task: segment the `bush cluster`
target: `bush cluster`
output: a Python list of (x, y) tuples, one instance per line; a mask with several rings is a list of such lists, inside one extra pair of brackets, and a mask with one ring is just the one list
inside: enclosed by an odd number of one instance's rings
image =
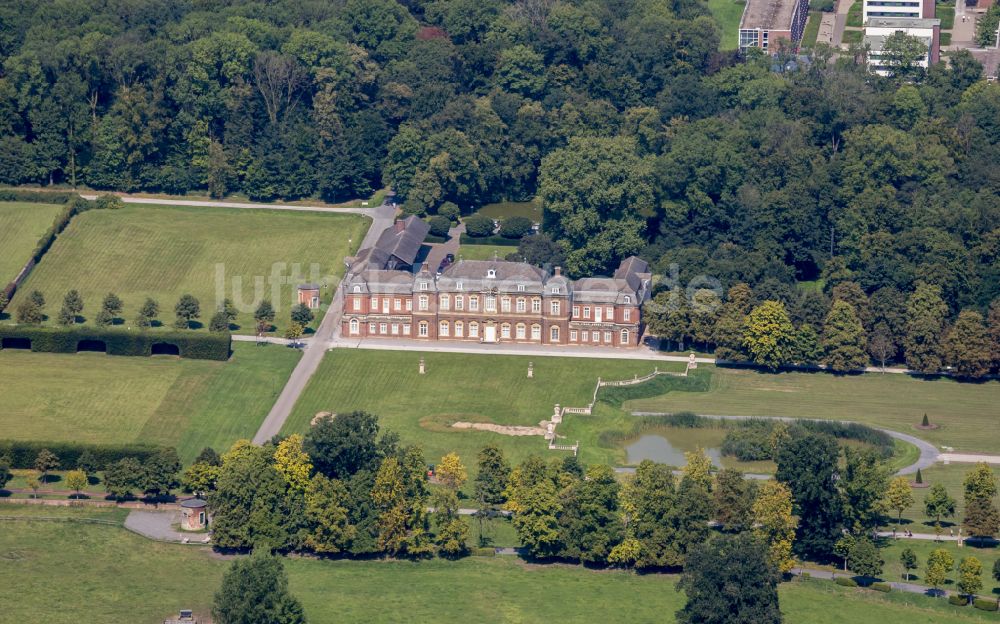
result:
[(21, 325), (1, 325), (0, 330), (0, 340), (31, 340), (31, 350), (36, 352), (77, 353), (80, 341), (97, 341), (104, 342), (108, 355), (151, 356), (153, 345), (166, 344), (176, 346), (180, 356), (193, 359), (228, 360), (231, 350), (231, 334), (227, 332), (179, 332), (171, 331), (159, 332), (130, 331), (111, 328), (79, 326), (62, 328)]
[(958, 606), (968, 606), (968, 600), (966, 596), (957, 594), (953, 594), (948, 596), (948, 602), (953, 605)]
[(91, 444), (75, 442), (4, 440), (0, 440), (0, 459), (9, 460), (11, 468), (22, 469), (32, 469), (39, 452), (44, 448), (50, 451), (60, 460), (59, 468), (64, 469), (78, 468), (78, 459), (84, 452), (89, 451), (98, 470), (103, 470), (112, 464), (126, 458), (133, 458), (141, 463), (165, 448), (147, 444)]
[(773, 450), (771, 444), (771, 434), (774, 428), (768, 423), (762, 423), (756, 420), (753, 425), (730, 430), (727, 434), (721, 446), (721, 451), (723, 455), (735, 457), (742, 461), (759, 461), (772, 459)]
[(466, 231), (469, 237), (478, 238), (487, 237), (493, 234), (494, 226), (494, 221), (486, 216), (475, 214), (468, 217), (464, 220)]
[(891, 587), (888, 583), (880, 582), (876, 582), (871, 585), (870, 588), (876, 591), (887, 593), (891, 591)]
[(66, 192), (48, 192), (14, 189), (0, 189), (0, 201), (7, 202), (24, 202), (31, 203), (64, 204), (69, 202), (74, 198), (78, 196), (74, 193)]
[(973, 606), (977, 609), (994, 612), (998, 611), (998, 604), (996, 600), (983, 598), (978, 598), (974, 600)]
[(847, 577), (837, 577), (834, 582), (838, 585), (846, 587), (858, 587), (858, 583), (854, 579)]
[(504, 238), (511, 239), (519, 239), (525, 236), (532, 231), (533, 223), (531, 219), (521, 216), (511, 216), (503, 219), (501, 222), (499, 234)]
[(518, 241), (513, 239), (505, 238), (499, 235), (493, 235), (477, 237), (471, 236), (467, 234), (462, 234), (460, 238), (461, 244), (476, 245), (486, 245), (507, 246), (516, 247)]

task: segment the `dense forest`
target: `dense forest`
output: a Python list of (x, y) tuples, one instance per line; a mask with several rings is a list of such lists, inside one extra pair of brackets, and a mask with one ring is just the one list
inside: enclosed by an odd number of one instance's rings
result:
[(868, 73), (862, 59), (821, 50), (806, 58), (782, 53), (775, 59), (718, 52), (721, 33), (700, 0), (277, 0), (266, 2), (219, 0), (13, 0), (0, 6), (0, 182), (8, 184), (73, 184), (124, 191), (244, 193), (255, 199), (349, 198), (391, 185), (412, 213), (433, 214), (447, 201), (469, 213), (487, 201), (540, 197), (545, 206), (545, 234), (556, 241), (570, 275), (607, 272), (626, 254), (641, 253), (663, 274), (677, 262), (682, 284), (697, 274), (713, 276), (727, 289), (740, 281), (769, 292), (757, 299), (789, 299), (796, 283), (824, 279), (827, 291), (840, 281), (855, 281), (868, 296), (884, 288), (908, 296), (921, 280), (939, 287), (951, 319), (963, 308), (985, 313), (1000, 291), (1000, 86), (983, 82), (981, 66), (966, 52), (951, 54), (949, 63), (884, 79)]

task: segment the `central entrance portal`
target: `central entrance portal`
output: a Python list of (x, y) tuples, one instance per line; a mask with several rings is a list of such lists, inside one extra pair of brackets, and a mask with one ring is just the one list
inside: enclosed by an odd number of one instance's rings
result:
[(497, 343), (496, 330), (496, 325), (488, 325), (484, 327), (483, 340), (484, 343)]

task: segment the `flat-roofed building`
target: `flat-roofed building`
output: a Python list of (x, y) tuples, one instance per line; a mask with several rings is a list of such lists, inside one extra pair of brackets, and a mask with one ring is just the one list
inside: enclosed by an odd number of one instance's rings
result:
[(935, 0), (863, 0), (863, 22), (867, 23), (871, 18), (902, 18), (931, 19), (935, 17)]
[(776, 49), (777, 41), (782, 38), (796, 46), (801, 41), (808, 15), (808, 0), (748, 0), (745, 6), (739, 28), (739, 46), (740, 50), (757, 47), (769, 52)]
[(892, 62), (884, 52), (886, 42), (893, 34), (900, 32), (920, 40), (926, 48), (924, 58), (916, 62), (918, 66), (926, 68), (940, 61), (940, 19), (894, 18), (878, 18), (869, 19), (865, 27), (864, 44), (869, 48), (868, 57), (868, 64), (873, 71), (884, 76), (893, 73)]

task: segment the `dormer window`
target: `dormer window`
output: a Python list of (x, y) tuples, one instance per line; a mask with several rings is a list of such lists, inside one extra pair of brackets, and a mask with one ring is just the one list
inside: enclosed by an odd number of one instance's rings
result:
[(631, 297), (627, 295), (625, 296), (624, 297), (624, 303), (626, 304), (630, 304), (631, 302)]
[(361, 291), (361, 286), (359, 285), (355, 285), (354, 288), (353, 292), (358, 293), (362, 292)]
[(419, 289), (423, 291), (429, 290), (428, 289), (428, 282), (424, 281), (419, 283)]
[(525, 291), (525, 287), (523, 284), (519, 284), (517, 287), (517, 291), (519, 292), (523, 292)]
[(496, 273), (495, 269), (489, 269), (487, 272), (487, 278), (494, 278), (496, 277)]
[(551, 288), (551, 294), (559, 294), (559, 287), (557, 286), (555, 286)]
[(459, 291), (463, 291), (463, 287), (462, 282), (458, 281), (456, 285), (456, 289)]

